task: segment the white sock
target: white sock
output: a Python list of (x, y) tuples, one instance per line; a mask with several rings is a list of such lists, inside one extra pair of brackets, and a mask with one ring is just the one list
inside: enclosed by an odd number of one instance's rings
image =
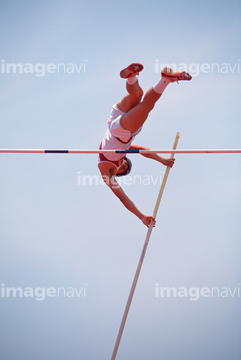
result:
[(127, 77), (127, 82), (129, 85), (133, 85), (137, 80), (137, 76), (135, 75), (133, 76), (132, 76), (128, 78)]
[(170, 82), (170, 80), (166, 77), (161, 77), (161, 79), (156, 83), (157, 84), (153, 86), (154, 91), (158, 93), (158, 94), (162, 94), (164, 91), (166, 87)]

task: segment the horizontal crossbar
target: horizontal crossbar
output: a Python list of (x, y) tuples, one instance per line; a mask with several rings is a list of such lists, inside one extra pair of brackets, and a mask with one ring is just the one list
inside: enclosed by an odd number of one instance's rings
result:
[(106, 153), (117, 154), (121, 153), (130, 154), (137, 154), (135, 153), (144, 154), (151, 154), (155, 153), (160, 154), (224, 154), (241, 153), (241, 149), (187, 149), (175, 150), (171, 149), (143, 150), (101, 150), (75, 149), (71, 150), (57, 149), (46, 149), (48, 150), (40, 149), (0, 149), (0, 153), (30, 153), (65, 154), (93, 154)]

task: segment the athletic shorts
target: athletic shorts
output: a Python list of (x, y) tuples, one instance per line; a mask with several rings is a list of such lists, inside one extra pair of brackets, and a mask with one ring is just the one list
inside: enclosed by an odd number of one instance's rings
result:
[[(102, 149), (115, 150), (127, 150), (129, 149), (134, 138), (141, 130), (141, 128), (136, 131), (135, 133), (131, 133), (130, 131), (123, 128), (120, 123), (121, 118), (125, 113), (120, 110), (115, 104), (112, 108), (108, 122), (108, 128), (102, 141), (101, 146)], [(104, 156), (110, 161), (115, 162), (119, 160), (125, 156), (121, 153), (104, 153)], [(101, 161), (99, 157), (99, 162)]]
[(109, 120), (108, 121), (108, 127), (110, 132), (114, 137), (118, 138), (125, 143), (130, 142), (127, 140), (129, 140), (137, 135), (141, 130), (141, 128), (136, 131), (135, 133), (131, 133), (130, 131), (123, 128), (120, 123), (121, 118), (125, 113), (120, 110), (115, 104), (112, 108)]

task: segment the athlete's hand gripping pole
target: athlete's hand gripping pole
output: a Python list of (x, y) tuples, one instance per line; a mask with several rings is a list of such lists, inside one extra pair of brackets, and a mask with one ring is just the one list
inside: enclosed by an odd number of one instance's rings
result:
[[(123, 316), (119, 331), (116, 341), (114, 349), (112, 355), (111, 360), (115, 360), (118, 349), (124, 328), (125, 324), (127, 318), (131, 303), (134, 293), (138, 279), (144, 259), (146, 251), (149, 241), (150, 237), (153, 227), (154, 223), (152, 221), (148, 229), (148, 230), (143, 248), (135, 275), (130, 292), (127, 302), (125, 310)], [(170, 167), (167, 167), (163, 178), (161, 186), (153, 213), (153, 217), (156, 218), (159, 207), (164, 190), (168, 176), (170, 171)], [(178, 142), (180, 137), (180, 133), (178, 132), (175, 139), (173, 147), (174, 151), (177, 147)], [(171, 157), (175, 156), (171, 153)]]

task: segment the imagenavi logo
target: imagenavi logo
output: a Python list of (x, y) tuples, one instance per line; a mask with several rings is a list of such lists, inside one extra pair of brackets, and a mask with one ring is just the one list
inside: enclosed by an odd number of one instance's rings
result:
[(37, 301), (43, 301), (49, 298), (84, 298), (87, 296), (87, 292), (88, 284), (84, 282), (84, 285), (80, 287), (47, 287), (49, 288), (43, 287), (34, 287), (36, 288), (30, 287), (8, 287), (3, 283), (1, 284), (0, 295), (0, 299), (6, 298), (4, 299), (13, 298), (31, 298)]
[(220, 298), (218, 299), (227, 298), (241, 298), (241, 292), (240, 288), (241, 284), (239, 284), (235, 287), (166, 287), (160, 286), (157, 282), (155, 285), (155, 298), (185, 298), (191, 301), (197, 301), (203, 298)]
[(37, 77), (42, 77), (48, 74), (85, 74), (87, 71), (87, 64), (88, 60), (84, 60), (83, 62), (79, 63), (45, 63), (41, 62), (35, 63), (28, 62), (24, 63), (18, 62), (7, 62), (6, 60), (2, 59), (0, 63), (0, 74), (33, 74)]

